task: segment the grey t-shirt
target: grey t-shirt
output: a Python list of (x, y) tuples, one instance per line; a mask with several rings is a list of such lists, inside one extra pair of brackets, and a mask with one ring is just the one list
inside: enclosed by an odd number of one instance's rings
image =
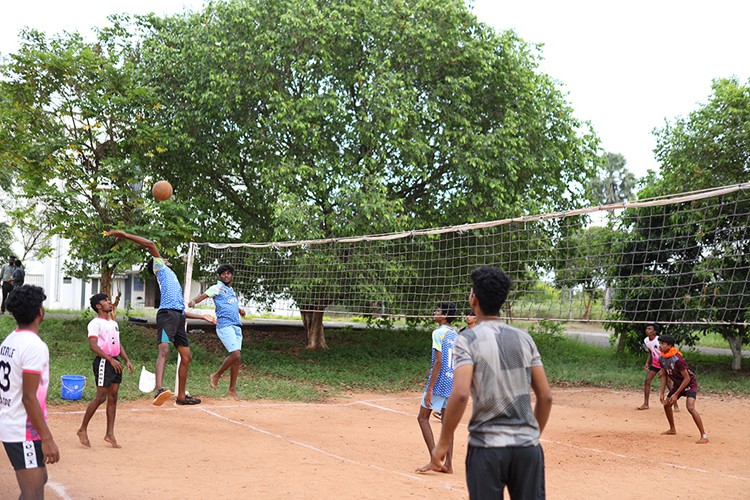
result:
[(540, 434), (539, 427), (531, 406), (531, 367), (542, 366), (541, 356), (531, 336), (498, 320), (481, 322), (472, 329), (459, 333), (454, 348), (454, 369), (467, 364), (475, 365), (471, 387), (473, 406), (469, 427), (469, 445), (477, 447), (515, 447), (534, 446), (538, 444)]

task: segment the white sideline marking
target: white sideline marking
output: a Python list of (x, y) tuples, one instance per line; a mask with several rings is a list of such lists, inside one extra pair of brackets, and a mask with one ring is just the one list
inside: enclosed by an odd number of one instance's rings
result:
[(48, 481), (46, 485), (52, 489), (56, 494), (64, 500), (74, 500), (67, 493), (64, 486), (56, 482)]
[[(226, 421), (287, 442), (313, 451), (332, 458), (354, 465), (362, 467), (372, 468), (382, 472), (391, 473), (416, 481), (425, 482), (425, 478), (414, 475), (387, 469), (376, 465), (359, 462), (318, 448), (310, 444), (295, 440), (246, 423), (231, 419), (205, 408), (197, 408), (205, 413)], [(446, 489), (463, 492), (463, 488), (456, 488), (451, 485), (443, 483), (441, 486)], [(348, 404), (343, 406), (349, 406)]]
[[(724, 477), (734, 479), (739, 479), (747, 481), (750, 481), (750, 478), (721, 472), (714, 472), (709, 470), (697, 468), (675, 464), (667, 462), (659, 462), (652, 460), (647, 461), (653, 464), (660, 465), (695, 472), (707, 474), (715, 474)], [(543, 439), (540, 438), (540, 442), (546, 443), (597, 453), (611, 455), (619, 458), (636, 460), (636, 458), (628, 455), (619, 454), (609, 450), (603, 450), (595, 448), (583, 447), (568, 443)]]

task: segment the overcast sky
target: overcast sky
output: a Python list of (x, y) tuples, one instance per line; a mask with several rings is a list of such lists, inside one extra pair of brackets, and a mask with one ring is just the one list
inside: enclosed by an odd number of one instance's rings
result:
[[(715, 0), (711, 2), (688, 0), (631, 0), (627, 3), (589, 0), (477, 0), (471, 3), (479, 20), (499, 29), (513, 29), (528, 42), (543, 44), (541, 69), (557, 80), (579, 119), (591, 122), (605, 150), (623, 154), (630, 169), (638, 176), (658, 167), (652, 153), (655, 143), (652, 130), (679, 116), (685, 116), (708, 99), (712, 79), (735, 76), (746, 82), (750, 76), (750, 3), (738, 0)], [(166, 14), (201, 8), (203, 0), (130, 0), (121, 2), (81, 0), (26, 0), (6, 3), (0, 21), (0, 52), (6, 54), (17, 50), (17, 32), (26, 25), (51, 33), (76, 30), (87, 33), (91, 27), (106, 25), (106, 15), (121, 12)]]

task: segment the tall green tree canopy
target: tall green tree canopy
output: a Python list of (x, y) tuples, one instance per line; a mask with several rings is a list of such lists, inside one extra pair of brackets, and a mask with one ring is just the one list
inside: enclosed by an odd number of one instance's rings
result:
[(3, 112), (4, 121), (0, 128), (0, 159), (3, 169), (14, 172), (22, 195), (37, 202), (26, 205), (28, 214), (34, 217), (42, 206), (45, 219), (42, 223), (49, 231), (71, 241), (69, 272), (84, 277), (92, 273), (101, 272), (103, 290), (108, 291), (111, 277), (118, 268), (133, 262), (135, 255), (116, 250), (112, 239), (103, 237), (103, 231), (122, 224), (145, 233), (152, 237), (180, 235), (189, 225), (185, 219), (179, 220), (179, 206), (165, 204), (156, 209), (150, 198), (145, 159), (154, 153), (149, 149), (154, 131), (144, 118), (144, 110), (152, 106), (147, 89), (137, 82), (139, 54), (122, 31), (116, 28), (100, 31), (95, 42), (87, 42), (77, 33), (48, 36), (33, 30), (23, 32), (20, 49), (0, 69), (0, 95), (7, 106)]
[[(632, 311), (628, 319), (675, 321), (669, 330), (688, 343), (699, 333), (716, 331), (728, 340), (733, 353), (733, 369), (740, 369), (742, 344), (749, 341), (747, 324), (750, 319), (750, 297), (747, 293), (747, 283), (750, 278), (750, 202), (747, 188), (718, 199), (713, 198), (672, 206), (644, 208), (627, 214), (627, 227), (634, 237), (624, 250), (627, 257), (619, 269), (619, 275), (630, 292), (619, 298), (619, 308)], [(656, 155), (661, 164), (660, 175), (652, 174), (639, 198), (745, 183), (750, 179), (750, 82), (743, 84), (734, 78), (714, 81), (709, 101), (685, 118), (679, 118), (656, 132), (657, 142)]]
[(164, 153), (154, 156), (152, 165), (173, 177), (173, 183), (192, 197), (200, 210), (214, 212), (227, 228), (220, 236), (237, 239), (293, 239), (352, 235), (478, 221), (576, 205), (595, 161), (596, 139), (573, 117), (571, 109), (550, 78), (538, 71), (538, 51), (511, 32), (499, 33), (477, 21), (461, 0), (386, 1), (362, 0), (327, 2), (316, 0), (250, 1), (212, 2), (204, 12), (141, 20), (147, 31), (143, 49), (152, 76), (148, 83), (157, 89), (164, 105), (149, 116), (165, 127)]
[(626, 161), (623, 155), (609, 152), (604, 157), (604, 163), (595, 176), (591, 178), (588, 184), (589, 195), (593, 203), (604, 205), (618, 203), (634, 199), (637, 180), (635, 176), (626, 166)]

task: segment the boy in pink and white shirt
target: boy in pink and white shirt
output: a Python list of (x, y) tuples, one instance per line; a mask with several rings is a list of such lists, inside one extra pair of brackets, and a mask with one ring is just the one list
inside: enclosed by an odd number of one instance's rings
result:
[(21, 492), (21, 498), (43, 498), (45, 484), (48, 478), (45, 464), (56, 463), (61, 455), (47, 425), (46, 397), (49, 383), (49, 352), (47, 346), (39, 336), (39, 327), (44, 317), (43, 301), (47, 299), (42, 288), (31, 285), (23, 285), (10, 292), (5, 308), (12, 313), (19, 327), (7, 336), (0, 346), (0, 438), (13, 467)]
[(120, 448), (114, 434), (114, 426), (119, 387), (122, 381), (123, 364), (119, 360), (120, 355), (132, 376), (134, 369), (120, 341), (118, 323), (109, 316), (114, 307), (106, 294), (100, 293), (90, 297), (90, 305), (98, 315), (88, 323), (88, 340), (91, 351), (96, 355), (93, 362), (93, 371), (97, 390), (96, 395), (85, 411), (81, 426), (77, 432), (81, 444), (90, 448), (90, 443), (87, 433), (88, 424), (98, 408), (102, 403), (107, 402), (106, 412), (107, 424), (104, 440), (115, 448)]
[[(644, 367), (647, 373), (644, 383), (644, 399), (643, 404), (636, 410), (645, 410), (649, 409), (649, 401), (651, 386), (652, 382), (656, 375), (660, 375), (661, 366), (660, 365), (660, 359), (661, 353), (659, 349), (659, 341), (657, 335), (660, 329), (660, 325), (655, 322), (647, 324), (645, 328), (646, 337), (643, 341), (646, 348), (649, 354)], [(680, 411), (675, 403), (674, 411)], [(672, 387), (671, 381), (668, 381), (669, 387)]]

